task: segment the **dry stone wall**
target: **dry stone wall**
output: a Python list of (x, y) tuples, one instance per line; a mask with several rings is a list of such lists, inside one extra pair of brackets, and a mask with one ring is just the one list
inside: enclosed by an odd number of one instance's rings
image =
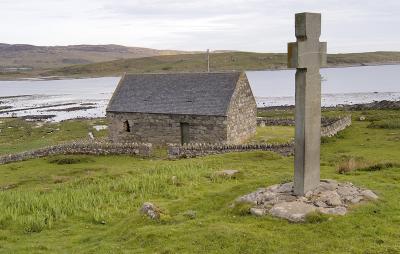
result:
[[(204, 144), (201, 143), (197, 144), (182, 145), (170, 144), (168, 146), (168, 154), (169, 158), (173, 159), (180, 158), (188, 158), (216, 154), (220, 154), (232, 152), (264, 151), (271, 151), (279, 153), (285, 156), (289, 156), (294, 154), (294, 143), (276, 144), (244, 144), (240, 145), (218, 144)], [(321, 136), (326, 136), (330, 137), (336, 135), (340, 131), (351, 125), (351, 116), (349, 115), (340, 118), (325, 120), (325, 124), (321, 128)]]
[(349, 115), (337, 119), (329, 124), (321, 127), (321, 136), (324, 137), (331, 137), (335, 135), (340, 131), (345, 129), (346, 128), (351, 125), (352, 122), (351, 115)]
[(257, 117), (257, 126), (262, 126), (260, 127), (269, 126), (294, 126), (295, 124), (295, 122), (293, 118), (277, 118), (261, 117)]
[(237, 152), (260, 151), (271, 151), (279, 153), (285, 156), (293, 155), (294, 152), (293, 147), (294, 149), (293, 143), (288, 143), (284, 144), (247, 144), (237, 145), (215, 144), (196, 144), (182, 145), (168, 144), (168, 155), (170, 159), (183, 158), (188, 158), (216, 154), (220, 154), (232, 152)]
[(68, 143), (51, 146), (35, 150), (29, 151), (13, 154), (8, 155), (0, 156), (0, 165), (13, 162), (21, 161), (53, 155), (71, 155), (75, 154), (86, 155), (137, 155), (147, 157), (152, 154), (152, 145), (144, 143), (120, 143), (98, 142), (75, 142), (71, 143)]
[[(322, 118), (321, 123), (321, 137), (330, 137), (336, 135), (340, 131), (346, 128), (352, 124), (351, 115), (346, 115), (348, 116), (344, 116), (336, 118)], [(288, 118), (275, 118), (261, 117), (257, 117), (257, 125), (262, 127), (267, 126), (294, 126), (295, 124), (294, 119)]]

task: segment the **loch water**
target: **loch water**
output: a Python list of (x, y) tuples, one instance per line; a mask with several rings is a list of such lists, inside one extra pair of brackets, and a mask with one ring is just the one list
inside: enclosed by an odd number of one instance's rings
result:
[[(98, 117), (104, 117), (107, 104), (120, 78), (116, 77), (52, 80), (34, 80), (0, 81), (0, 117), (43, 115), (53, 116), (48, 120), (57, 121), (75, 118)], [(322, 106), (334, 106), (340, 104), (349, 104), (364, 103), (382, 100), (400, 100), (400, 65), (383, 65), (379, 66), (373, 66), (330, 68), (321, 69), (322, 83)], [(246, 71), (254, 95), (259, 106), (293, 105), (295, 89), (295, 70), (279, 70), (275, 71)]]

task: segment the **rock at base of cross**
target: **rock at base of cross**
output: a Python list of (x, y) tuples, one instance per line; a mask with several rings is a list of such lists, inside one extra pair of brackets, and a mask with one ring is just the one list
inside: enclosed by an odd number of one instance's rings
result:
[(274, 185), (266, 188), (261, 188), (254, 192), (237, 198), (235, 202), (240, 203), (244, 202), (254, 204), (250, 210), (252, 215), (259, 216), (269, 214), (273, 216), (286, 219), (293, 222), (301, 222), (305, 221), (308, 215), (312, 213), (318, 213), (332, 215), (344, 215), (347, 213), (349, 206), (365, 201), (378, 199), (378, 196), (370, 190), (360, 188), (355, 186), (351, 183), (340, 183), (334, 180), (321, 180), (320, 184), (313, 190), (308, 192), (303, 196), (296, 196), (293, 191), (293, 182)]

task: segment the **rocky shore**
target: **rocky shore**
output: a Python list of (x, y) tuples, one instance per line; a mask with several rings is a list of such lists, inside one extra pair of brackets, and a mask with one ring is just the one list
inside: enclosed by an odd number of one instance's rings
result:
[[(372, 110), (389, 109), (393, 109), (397, 110), (400, 109), (400, 100), (396, 101), (383, 100), (381, 101), (375, 101), (370, 103), (354, 104), (340, 104), (336, 106), (332, 107), (322, 107), (323, 111), (325, 109), (334, 109), (355, 110)], [(284, 111), (293, 110), (295, 109), (295, 105), (284, 105), (282, 106), (277, 106), (259, 107), (258, 110), (262, 112), (263, 111), (281, 110)]]

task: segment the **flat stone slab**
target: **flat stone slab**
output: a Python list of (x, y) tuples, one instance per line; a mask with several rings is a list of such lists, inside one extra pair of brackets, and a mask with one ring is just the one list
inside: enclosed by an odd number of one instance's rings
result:
[(291, 221), (296, 222), (304, 221), (307, 215), (308, 214), (316, 211), (316, 207), (313, 205), (309, 204), (299, 201), (294, 201), (292, 202), (284, 202), (276, 204), (270, 209), (269, 213), (273, 216), (284, 218)]
[(263, 216), (267, 214), (288, 220), (294, 222), (300, 222), (305, 220), (308, 214), (315, 212), (323, 214), (344, 216), (348, 211), (349, 206), (365, 201), (375, 200), (379, 198), (373, 191), (357, 187), (350, 183), (340, 183), (334, 180), (321, 180), (320, 184), (314, 189), (308, 192), (303, 196), (298, 196), (294, 194), (293, 186), (293, 182), (273, 185), (266, 188), (261, 188), (256, 191), (240, 197), (236, 199), (236, 203), (244, 202), (253, 204), (250, 213), (256, 216)]

